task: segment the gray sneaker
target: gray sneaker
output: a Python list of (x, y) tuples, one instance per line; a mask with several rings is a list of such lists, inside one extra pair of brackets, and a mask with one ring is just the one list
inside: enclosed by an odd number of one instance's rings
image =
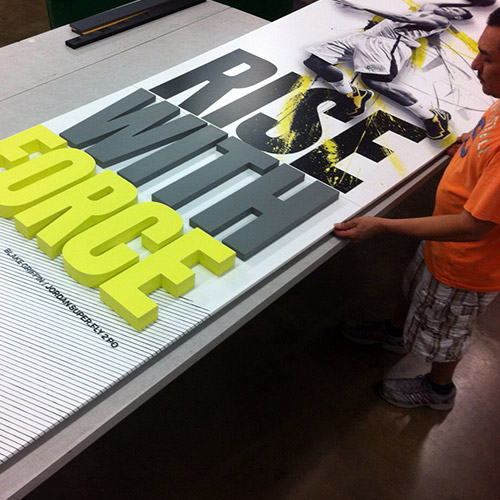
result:
[(363, 345), (381, 344), (384, 349), (399, 354), (406, 354), (408, 351), (404, 344), (403, 336), (392, 335), (385, 321), (371, 322), (347, 320), (340, 327), (340, 331), (344, 337), (353, 342)]
[(431, 386), (429, 380), (428, 375), (420, 375), (414, 378), (390, 379), (382, 381), (378, 388), (379, 395), (388, 402), (396, 406), (406, 408), (414, 408), (422, 406), (427, 406), (435, 410), (449, 410), (453, 408), (456, 394), (456, 388), (454, 384), (447, 395), (439, 395)]

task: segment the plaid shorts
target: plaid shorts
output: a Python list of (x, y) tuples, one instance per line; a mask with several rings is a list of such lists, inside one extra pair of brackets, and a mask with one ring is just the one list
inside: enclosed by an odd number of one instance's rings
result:
[(483, 293), (467, 291), (448, 286), (440, 282), (432, 276), (425, 263), (423, 254), (424, 242), (422, 242), (407, 269), (403, 281), (403, 292), (406, 298), (411, 303), (404, 329), (405, 344), (413, 353), (429, 362), (451, 362), (460, 360), (469, 348), (472, 340), (472, 325), (474, 321), (486, 308), (498, 293), (494, 292)]

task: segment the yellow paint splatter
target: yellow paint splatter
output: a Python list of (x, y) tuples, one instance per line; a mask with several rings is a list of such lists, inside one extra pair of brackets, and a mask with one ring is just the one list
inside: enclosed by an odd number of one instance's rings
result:
[(412, 0), (402, 0), (408, 7), (410, 11), (414, 12), (418, 11), (421, 7), (421, 4), (419, 4), (416, 2)]
[(327, 172), (339, 161), (338, 154), (338, 149), (337, 145), (335, 141), (331, 139), (327, 139), (323, 144), (324, 149), (327, 153), (327, 157), (329, 164), (329, 165), (325, 171)]
[(291, 89), (280, 111), (275, 129), (275, 131), (280, 138), (282, 145), (280, 148), (281, 154), (286, 154), (291, 150), (293, 142), (296, 136), (296, 132), (292, 128), (294, 116), (296, 111), (308, 88), (313, 80), (313, 76), (301, 75), (300, 77)]
[[(324, 170), (329, 184), (332, 186), (343, 184), (347, 176), (348, 179), (352, 179), (352, 176), (345, 171), (341, 171), (335, 167), (339, 160), (339, 156), (338, 147), (336, 143), (333, 139), (325, 140), (322, 146), (326, 154), (326, 158), (328, 162), (328, 166)], [(339, 176), (340, 171), (341, 175)]]
[(473, 60), (476, 56), (476, 53), (471, 53), (469, 52), (467, 53), (457, 50), (457, 48), (451, 45), (441, 41), (440, 44), (441, 47), (447, 49), (456, 54), (463, 57), (465, 59)]
[(449, 147), (456, 142), (457, 138), (458, 138), (456, 134), (452, 132), (446, 137), (440, 141), (439, 140), (439, 145), (444, 149), (448, 148)]
[(352, 79), (355, 75), (354, 71), (351, 68), (345, 67), (344, 70), (348, 78)]
[[(391, 163), (395, 169), (398, 174), (403, 177), (407, 174), (402, 158), (391, 149), (383, 145), (380, 146), (384, 149), (384, 153)], [(397, 123), (392, 114), (388, 112), (384, 103), (378, 98), (378, 109), (379, 109), (385, 112), (387, 116), (392, 122)], [(373, 124), (375, 126), (377, 122), (375, 120)], [(376, 116), (372, 117), (374, 121)]]
[(413, 66), (417, 68), (422, 68), (425, 61), (427, 51), (428, 47), (428, 41), (426, 38), (422, 38), (417, 41), (420, 42), (420, 46), (416, 48), (412, 51), (412, 55), (411, 60)]
[[(391, 149), (384, 145), (379, 143), (383, 150), (385, 155), (389, 160), (399, 175), (403, 177), (406, 175), (406, 170), (402, 158)], [(387, 114), (390, 120), (396, 123), (392, 115), (385, 110), (384, 104), (380, 102), (378, 106), (380, 110), (384, 110)], [(376, 127), (377, 124), (376, 119), (376, 115), (373, 115), (367, 123), (367, 127), (368, 125)]]
[(393, 153), (388, 156), (388, 157), (391, 162), (391, 163), (397, 172), (401, 177), (405, 176), (407, 172), (402, 159), (399, 155), (394, 152)]
[(477, 54), (478, 50), (478, 45), (476, 41), (466, 34), (460, 31), (456, 30), (449, 29), (446, 31), (461, 41), (465, 45), (466, 45), (473, 54)]
[[(351, 174), (348, 173), (354, 155), (352, 155), (347, 165), (345, 165), (340, 178), (336, 175), (339, 171), (335, 167), (339, 160), (338, 151), (338, 147), (335, 141), (331, 139), (329, 139), (323, 142), (323, 148), (327, 154), (327, 158), (329, 166), (325, 168), (325, 173), (331, 175), (327, 175), (330, 185), (334, 186), (338, 184), (343, 184), (346, 178), (352, 182), (353, 178)], [(373, 115), (367, 119), (367, 125), (360, 138), (357, 145), (354, 149), (353, 153), (357, 152), (366, 134), (368, 128), (375, 115)]]

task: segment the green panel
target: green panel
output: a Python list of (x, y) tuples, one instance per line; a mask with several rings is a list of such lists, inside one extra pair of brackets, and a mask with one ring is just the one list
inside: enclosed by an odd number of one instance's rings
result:
[(293, 8), (293, 0), (216, 0), (219, 2), (260, 17), (272, 21), (277, 19), (292, 12)]
[(105, 11), (131, 2), (128, 0), (46, 0), (48, 12), (51, 28), (55, 28)]

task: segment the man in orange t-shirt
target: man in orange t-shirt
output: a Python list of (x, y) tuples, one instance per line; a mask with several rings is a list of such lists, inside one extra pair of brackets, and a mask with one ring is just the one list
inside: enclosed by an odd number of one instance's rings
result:
[[(456, 393), (453, 376), (456, 367), (471, 343), (471, 324), (500, 291), (500, 101), (497, 101), (484, 115), (470, 134), (464, 134), (448, 152), (454, 156), (444, 174), (437, 191), (435, 208), (432, 216), (397, 220), (374, 217), (361, 217), (334, 225), (335, 236), (358, 241), (380, 234), (388, 233), (416, 237), (423, 240), (414, 259), (408, 268), (403, 283), (403, 291), (410, 305), (405, 308), (406, 321), (402, 322), (399, 313), (392, 322), (385, 322), (374, 325), (346, 324), (342, 332), (350, 339), (360, 343), (380, 343), (390, 350), (401, 353), (410, 351), (432, 363), (430, 373), (413, 378), (384, 380), (379, 387), (379, 393), (387, 401), (398, 406), (409, 408), (424, 406), (440, 410), (448, 410), (453, 407)], [(500, 8), (490, 14), (485, 30), (478, 41), (479, 52), (472, 64), (486, 94), (500, 98)]]
[(497, 224), (478, 241), (457, 242), (453, 241), (428, 241), (424, 253), (427, 266), (436, 279), (452, 287), (477, 292), (500, 291), (500, 121), (500, 101), (497, 101), (485, 114), (470, 134), (465, 137), (461, 147), (446, 170), (440, 183), (433, 215), (459, 214), (464, 210), (477, 219)]

